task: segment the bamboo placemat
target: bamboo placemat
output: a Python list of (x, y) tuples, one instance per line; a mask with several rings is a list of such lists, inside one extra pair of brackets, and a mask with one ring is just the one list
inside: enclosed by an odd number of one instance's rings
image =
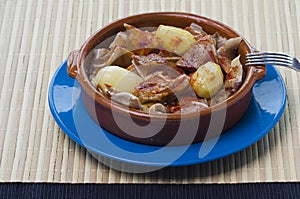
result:
[(49, 111), (47, 100), (47, 89), (54, 72), (72, 50), (79, 48), (88, 37), (99, 28), (117, 19), (133, 14), (156, 11), (181, 11), (195, 13), (221, 21), (243, 34), (250, 42), (260, 50), (281, 51), (300, 57), (300, 13), (300, 0), (277, 0), (273, 1), (265, 0), (242, 1), (234, 0), (202, 0), (197, 1), (187, 0), (154, 0), (150, 1), (124, 0), (97, 1), (91, 0), (70, 1), (60, 0), (53, 1), (33, 0), (24, 1), (12, 0), (0, 0), (0, 56), (2, 65), (0, 74), (0, 182), (63, 182), (78, 183), (85, 182), (108, 183), (224, 183), (255, 182), (277, 182), (300, 181), (300, 98), (299, 93), (300, 73), (282, 68), (278, 68), (285, 82), (287, 90), (287, 101), (286, 108), (281, 119), (273, 129), (263, 139), (242, 151), (230, 156), (204, 164), (174, 168), (165, 168), (155, 172), (142, 174), (132, 174), (113, 170), (99, 162), (83, 148), (69, 139), (57, 125)]

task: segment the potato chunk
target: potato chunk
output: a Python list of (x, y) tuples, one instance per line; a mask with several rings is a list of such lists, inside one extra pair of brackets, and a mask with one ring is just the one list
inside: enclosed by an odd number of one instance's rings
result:
[(95, 81), (97, 82), (97, 86), (99, 86), (104, 93), (105, 93), (108, 87), (118, 91), (126, 92), (130, 93), (133, 92), (135, 87), (143, 81), (141, 77), (136, 74), (121, 67), (117, 66), (108, 66), (99, 70), (99, 71), (95, 77)]
[(223, 74), (221, 69), (219, 65), (215, 63), (211, 62), (208, 62), (197, 69), (197, 70), (192, 76), (190, 80), (190, 83), (195, 92), (199, 97), (206, 98), (210, 98), (215, 94), (222, 88), (223, 84)]
[(183, 29), (171, 26), (161, 25), (160, 25), (156, 31), (156, 35), (162, 42), (165, 49), (171, 52), (173, 52), (179, 55), (183, 55), (196, 41), (193, 35), (189, 32)]

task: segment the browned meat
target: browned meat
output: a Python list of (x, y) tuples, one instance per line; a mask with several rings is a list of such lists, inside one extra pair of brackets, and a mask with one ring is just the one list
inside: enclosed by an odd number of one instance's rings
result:
[(235, 92), (240, 86), (242, 84), (243, 78), (243, 69), (242, 65), (239, 60), (240, 56), (237, 56), (231, 63), (231, 67), (229, 72), (226, 76), (225, 83), (225, 87), (227, 90), (231, 90), (231, 92)]
[(242, 40), (242, 38), (241, 37), (237, 37), (235, 38), (231, 38), (227, 40), (224, 43), (218, 50), (218, 53), (227, 57), (232, 60), (233, 59), (236, 57), (237, 50)]
[(171, 102), (177, 100), (176, 96), (180, 96), (188, 92), (193, 92), (189, 84), (189, 77), (186, 75), (181, 75), (174, 79), (168, 78), (169, 77), (163, 75), (162, 72), (157, 72), (150, 75), (145, 78), (145, 81), (138, 85), (135, 90), (133, 94), (137, 96), (140, 99), (141, 103), (156, 102), (161, 102), (159, 103), (167, 102)]
[(161, 56), (157, 54), (149, 54), (151, 55), (143, 56), (136, 56), (136, 55), (132, 57), (135, 62), (140, 65), (155, 64), (166, 64), (169, 62), (166, 59)]
[(197, 40), (207, 35), (207, 34), (200, 25), (193, 23), (191, 25), (185, 28), (185, 30), (189, 31), (189, 32), (195, 36), (196, 40)]
[(169, 59), (171, 58), (175, 60), (176, 58), (177, 60), (181, 58), (180, 57), (174, 53), (171, 52), (163, 49), (160, 49), (158, 53), (160, 56), (165, 57)]
[(215, 32), (212, 36), (212, 37), (215, 41), (216, 45), (216, 49), (219, 49), (227, 40), (227, 39), (223, 37), (217, 32)]
[(134, 54), (122, 47), (117, 46), (112, 49), (113, 50), (108, 51), (105, 49), (98, 49), (94, 52), (101, 55), (102, 52), (102, 56), (99, 56), (95, 57), (94, 63), (94, 67), (99, 68), (110, 65), (116, 65), (126, 67), (130, 65), (131, 63), (131, 56)]
[(119, 32), (114, 39), (114, 41), (110, 44), (109, 48), (111, 49), (117, 46), (125, 48), (127, 47), (127, 32)]
[(232, 38), (227, 40), (217, 51), (219, 59), (219, 63), (220, 65), (226, 73), (229, 73), (231, 66), (231, 61), (236, 57), (237, 51), (238, 48), (242, 40), (241, 36), (236, 38)]
[(134, 66), (139, 75), (143, 77), (144, 78), (149, 75), (156, 72), (161, 71), (163, 75), (169, 76), (175, 78), (179, 76), (180, 74), (177, 70), (171, 67), (171, 63), (168, 62), (168, 58), (165, 58), (157, 54), (149, 54), (151, 55), (143, 56), (136, 56), (138, 55), (132, 56)]
[(229, 73), (231, 69), (231, 59), (225, 56), (221, 55), (219, 55), (219, 64), (226, 73)]
[(127, 30), (123, 32), (119, 32), (114, 39), (114, 40), (109, 46), (111, 49), (116, 47), (117, 46), (125, 48), (129, 50), (129, 51), (133, 51), (141, 49), (147, 50), (148, 49), (155, 48), (159, 48), (162, 42), (161, 41), (153, 32), (145, 31), (139, 29), (131, 25), (125, 23), (124, 26)]
[(146, 31), (143, 31), (131, 25), (125, 24), (124, 25), (125, 29), (126, 27), (127, 33), (127, 49), (132, 51), (133, 50), (144, 48), (158, 48), (160, 47), (162, 43), (160, 39), (157, 37), (156, 37), (154, 33)]
[(209, 107), (208, 106), (207, 101), (204, 99), (197, 98), (196, 96), (185, 96), (180, 99), (179, 98), (179, 103), (176, 105), (168, 105), (168, 108), (171, 113), (179, 113), (177, 112), (186, 113), (195, 112), (201, 109)]
[(218, 59), (214, 41), (210, 35), (207, 35), (199, 40), (194, 44), (191, 47), (182, 57), (177, 63), (177, 65), (191, 72), (192, 72), (196, 71), (199, 67), (208, 62), (213, 62), (218, 63)]
[(149, 113), (168, 113), (169, 111), (167, 107), (160, 103), (156, 103), (152, 105), (151, 105), (148, 110)]

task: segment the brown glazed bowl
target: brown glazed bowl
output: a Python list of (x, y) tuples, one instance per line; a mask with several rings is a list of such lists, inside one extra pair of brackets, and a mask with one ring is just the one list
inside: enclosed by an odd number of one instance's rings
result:
[[(239, 90), (223, 102), (206, 109), (196, 112), (188, 114), (150, 114), (137, 110), (128, 108), (113, 102), (95, 89), (90, 82), (86, 71), (88, 71), (88, 56), (96, 46), (105, 40), (121, 31), (125, 30), (123, 26), (124, 23), (130, 24), (139, 28), (144, 27), (157, 27), (161, 24), (174, 26), (183, 28), (190, 25), (192, 22), (201, 25), (207, 33), (212, 34), (217, 31), (224, 37), (229, 38), (241, 36), (231, 28), (219, 22), (200, 16), (188, 13), (168, 12), (160, 12), (158, 13), (148, 13), (127, 17), (116, 21), (102, 28), (86, 40), (80, 49), (71, 52), (68, 58), (68, 74), (80, 83), (82, 91), (81, 93), (84, 104), (91, 117), (102, 127), (113, 134), (127, 140), (144, 144), (155, 145), (186, 145), (216, 137), (230, 128), (240, 120), (248, 108), (252, 93), (252, 88), (257, 81), (265, 76), (265, 66), (253, 66), (244, 68), (246, 74), (242, 85)], [(256, 51), (244, 38), (238, 50), (241, 62), (244, 66), (246, 53)]]

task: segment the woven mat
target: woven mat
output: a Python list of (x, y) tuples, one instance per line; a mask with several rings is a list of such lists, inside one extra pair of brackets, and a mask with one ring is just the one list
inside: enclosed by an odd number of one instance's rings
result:
[(222, 21), (242, 34), (255, 46), (260, 50), (281, 51), (300, 57), (300, 13), (300, 0), (273, 1), (265, 0), (244, 1), (232, 0), (202, 0), (197, 1), (187, 0), (154, 0), (150, 1), (124, 0), (96, 1), (92, 0), (70, 1), (60, 0), (54, 1), (30, 0), (26, 1), (0, 0), (0, 55), (2, 66), (0, 73), (0, 182), (63, 182), (78, 183), (85, 182), (108, 183), (228, 183), (261, 182), (277, 182), (300, 181), (300, 114), (299, 97), (300, 73), (283, 68), (279, 68), (287, 87), (287, 106), (279, 122), (263, 139), (242, 151), (227, 157), (207, 163), (197, 165), (172, 168), (165, 168), (152, 173), (132, 174), (113, 170), (98, 161), (83, 148), (68, 138), (55, 122), (49, 110), (47, 100), (47, 91), (49, 83), (55, 71), (67, 56), (69, 52), (80, 47), (87, 38), (100, 27), (122, 17), (134, 14), (153, 11), (182, 11), (194, 13)]

